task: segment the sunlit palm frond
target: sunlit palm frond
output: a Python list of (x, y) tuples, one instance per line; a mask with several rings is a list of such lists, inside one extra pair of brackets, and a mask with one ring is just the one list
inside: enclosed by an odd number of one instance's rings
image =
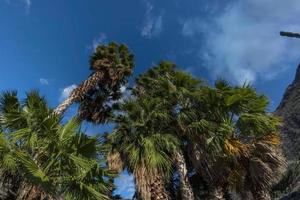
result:
[(59, 141), (62, 145), (66, 145), (65, 144), (72, 141), (72, 139), (74, 136), (78, 131), (79, 127), (79, 123), (77, 119), (75, 118), (74, 118), (69, 121), (63, 126), (62, 125), (58, 132)]
[(240, 140), (236, 139), (225, 139), (224, 145), (224, 149), (227, 155), (229, 155), (235, 158), (240, 158), (242, 156), (248, 156), (250, 152), (249, 151), (249, 145), (245, 144), (243, 144)]

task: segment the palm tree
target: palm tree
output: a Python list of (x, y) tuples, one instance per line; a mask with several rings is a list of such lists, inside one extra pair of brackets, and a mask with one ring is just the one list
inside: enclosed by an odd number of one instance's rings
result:
[[(224, 81), (217, 81), (214, 88), (206, 86), (196, 79), (187, 74), (177, 70), (174, 64), (166, 62), (161, 62), (158, 66), (154, 67), (144, 74), (138, 77), (136, 85), (132, 93), (139, 97), (158, 98), (165, 102), (165, 109), (172, 112), (172, 122), (168, 125), (176, 128), (173, 132), (182, 142), (189, 145), (182, 145), (182, 149), (188, 148), (188, 155), (195, 169), (206, 181), (210, 186), (210, 199), (223, 199), (227, 190), (238, 189), (239, 184), (231, 180), (234, 174), (245, 182), (246, 178), (253, 185), (237, 192), (244, 193), (251, 190), (256, 199), (267, 198), (271, 186), (275, 180), (269, 176), (275, 177), (284, 163), (282, 156), (278, 151), (280, 142), (278, 139), (278, 131), (279, 123), (278, 119), (265, 112), (268, 101), (265, 96), (257, 94), (254, 89), (247, 85), (240, 87), (233, 87)], [(256, 175), (253, 169), (256, 167), (261, 168), (260, 175), (266, 179), (259, 182), (255, 179)], [(187, 193), (182, 192), (182, 199), (191, 199), (189, 195), (193, 192), (190, 188), (185, 190), (181, 186), (181, 191), (191, 191)], [(177, 161), (184, 155), (179, 150), (176, 163), (186, 163)], [(186, 177), (185, 170), (179, 170), (180, 177)], [(184, 187), (188, 180), (186, 179), (179, 184)], [(240, 165), (247, 162), (250, 165)], [(178, 165), (176, 169), (182, 169)]]
[(52, 110), (48, 108), (46, 101), (35, 92), (28, 93), (25, 101), (19, 101), (15, 92), (7, 92), (2, 95), (0, 104), (1, 112), (0, 118), (1, 126), (3, 130), (0, 134), (0, 150), (1, 170), (6, 172), (13, 173), (22, 180), (15, 195), (14, 199), (20, 200), (43, 199), (59, 199), (63, 193), (64, 199), (107, 199), (108, 187), (104, 177), (110, 175), (107, 170), (103, 168), (103, 160), (98, 156), (99, 141), (97, 137), (90, 137), (80, 131), (80, 125), (78, 121), (74, 119), (63, 125), (60, 124), (60, 117), (56, 115), (52, 115)]
[(207, 183), (210, 183), (211, 199), (224, 199), (224, 190), (228, 189), (235, 190), (240, 193), (251, 192), (255, 199), (269, 199), (269, 191), (284, 163), (282, 156), (278, 152), (280, 141), (278, 136), (279, 120), (269, 114), (265, 111), (268, 104), (267, 98), (256, 93), (254, 89), (247, 85), (240, 87), (233, 87), (224, 81), (216, 81), (215, 88), (205, 87), (191, 94), (192, 104), (184, 103), (180, 113), (180, 122), (190, 142), (190, 158), (198, 173), (202, 174)]
[(117, 122), (116, 128), (112, 134), (108, 135), (108, 143), (111, 149), (111, 152), (117, 152), (122, 161), (116, 163), (123, 163), (123, 166), (119, 166), (115, 169), (126, 168), (134, 175), (138, 196), (145, 200), (169, 199), (168, 195), (166, 192), (164, 183), (167, 179), (171, 172), (173, 159), (179, 143), (179, 141), (171, 134), (169, 125), (170, 119), (170, 115), (165, 108), (164, 102), (157, 98), (140, 98), (129, 100), (122, 104), (119, 114), (116, 120)]
[(164, 109), (171, 113), (172, 120), (170, 122), (168, 126), (169, 129), (172, 129), (171, 133), (182, 143), (180, 148), (178, 148), (174, 158), (174, 163), (179, 174), (181, 197), (181, 199), (188, 200), (193, 200), (194, 198), (192, 187), (189, 181), (187, 165), (185, 159), (183, 152), (185, 139), (182, 134), (182, 130), (178, 123), (178, 110), (180, 107), (179, 103), (180, 99), (185, 98), (186, 94), (193, 91), (201, 86), (200, 81), (181, 71), (176, 69), (176, 66), (172, 63), (165, 61), (163, 61), (156, 66), (150, 69), (145, 73), (139, 76), (136, 81), (136, 85), (132, 93), (139, 97), (153, 98), (157, 98), (164, 102)]
[(115, 43), (111, 43), (108, 45), (99, 45), (94, 53), (91, 57), (90, 62), (92, 73), (88, 79), (84, 81), (76, 88), (71, 92), (70, 96), (55, 109), (54, 113), (61, 115), (68, 107), (74, 103), (80, 103), (79, 113), (79, 117), (82, 117), (86, 120), (96, 123), (101, 123), (105, 121), (110, 113), (110, 107), (105, 104), (111, 101), (117, 100), (121, 95), (120, 89), (127, 81), (127, 77), (131, 75), (134, 64), (133, 61), (133, 56), (125, 45), (119, 45)]

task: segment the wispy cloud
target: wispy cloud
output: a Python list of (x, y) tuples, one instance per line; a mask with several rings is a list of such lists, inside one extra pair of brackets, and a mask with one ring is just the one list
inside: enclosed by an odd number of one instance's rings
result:
[(135, 187), (134, 180), (133, 176), (128, 174), (127, 172), (123, 172), (119, 177), (115, 179), (115, 183), (117, 187), (116, 191), (115, 192), (116, 194), (120, 194), (125, 198), (129, 198), (131, 199), (135, 191)]
[(5, 0), (5, 2), (9, 4), (14, 1), (16, 1), (17, 3), (17, 1), (21, 2), (24, 6), (26, 13), (27, 14), (29, 14), (32, 3), (32, 1), (30, 0)]
[(49, 80), (48, 80), (44, 78), (40, 78), (39, 81), (41, 85), (49, 85)]
[(162, 12), (159, 14), (155, 14), (154, 11), (154, 7), (152, 3), (148, 0), (145, 0), (145, 6), (146, 10), (144, 22), (141, 31), (141, 35), (146, 38), (150, 38), (156, 36), (157, 36), (162, 32), (163, 28), (163, 16)]
[(181, 21), (182, 27), (182, 34), (185, 36), (189, 36), (191, 37), (196, 35), (199, 34), (203, 33), (207, 28), (205, 23), (202, 23), (201, 19), (199, 18), (192, 18), (184, 20)]
[(85, 51), (89, 53), (91, 52), (95, 52), (97, 47), (98, 47), (99, 44), (106, 44), (107, 42), (107, 36), (104, 32), (100, 32), (102, 33), (98, 33), (100, 34), (92, 40), (91, 44), (89, 44), (87, 45), (85, 50), (87, 50)]
[(66, 100), (64, 99), (68, 98), (71, 93), (77, 86), (76, 84), (72, 84), (72, 85), (66, 87), (62, 89), (61, 88), (61, 93), (59, 99), (60, 102)]
[(232, 2), (223, 13), (220, 13), (211, 19), (197, 17), (185, 20), (182, 24), (182, 35), (190, 37), (196, 36), (193, 39), (200, 36), (204, 37), (204, 44), (205, 48), (201, 48), (200, 54), (201, 58), (213, 73), (214, 77), (221, 76), (238, 83), (242, 83), (246, 81), (253, 82), (258, 79), (265, 80), (273, 79), (281, 72), (287, 68), (291, 62), (295, 62), (299, 58), (300, 46), (300, 41), (287, 38), (283, 38), (279, 36), (279, 31), (283, 30), (288, 31), (296, 31), (300, 32), (300, 26), (298, 20), (300, 17), (300, 0), (288, 0), (284, 1), (278, 0), (240, 0)]
[(97, 37), (93, 40), (92, 45), (93, 51), (95, 51), (98, 45), (102, 43), (106, 43), (107, 39), (107, 35), (105, 33), (101, 33), (97, 36), (99, 37)]
[(29, 14), (30, 10), (30, 9), (32, 2), (31, 0), (21, 0), (24, 2), (25, 6), (26, 13)]

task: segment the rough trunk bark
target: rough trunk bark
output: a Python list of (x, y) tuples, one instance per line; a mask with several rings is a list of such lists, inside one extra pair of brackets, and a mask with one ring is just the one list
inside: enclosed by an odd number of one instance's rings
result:
[(0, 199), (2, 200), (6, 200), (15, 199), (16, 195), (16, 190), (18, 190), (20, 183), (20, 176), (14, 175), (8, 172), (4, 172), (0, 174)]
[(163, 180), (162, 176), (158, 175), (154, 176), (156, 177), (152, 177), (150, 185), (151, 200), (168, 200), (169, 198), (169, 197), (165, 189), (164, 181)]
[(96, 87), (100, 80), (103, 79), (104, 74), (100, 71), (97, 71), (86, 80), (79, 85), (78, 87), (73, 90), (68, 98), (57, 107), (54, 111), (54, 113), (58, 115), (62, 115), (72, 104), (83, 99), (86, 94), (91, 90)]
[(43, 194), (42, 190), (35, 186), (28, 185), (26, 182), (22, 182), (21, 187), (20, 187), (16, 197), (16, 200), (39, 200), (43, 199)]
[(180, 175), (180, 187), (182, 200), (194, 200), (194, 195), (192, 187), (189, 181), (189, 180), (187, 172), (187, 168), (183, 153), (181, 151), (177, 153), (176, 158), (176, 167)]
[(156, 171), (148, 171), (147, 169), (143, 168), (134, 172), (135, 182), (137, 188), (136, 195), (136, 199), (147, 200), (167, 200), (170, 198), (169, 197), (165, 189), (164, 181), (162, 176)]
[(72, 95), (69, 97), (60, 104), (54, 111), (55, 114), (58, 115), (62, 115), (72, 104), (76, 102), (76, 100), (77, 100), (75, 96)]

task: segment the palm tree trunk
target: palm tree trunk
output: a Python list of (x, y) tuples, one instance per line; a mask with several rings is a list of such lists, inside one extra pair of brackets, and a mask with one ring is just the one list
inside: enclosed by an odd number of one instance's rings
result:
[(40, 200), (42, 196), (42, 192), (38, 187), (30, 185), (23, 181), (24, 182), (22, 182), (17, 195), (16, 198), (16, 200)]
[(55, 114), (61, 116), (72, 104), (76, 102), (77, 98), (73, 95), (71, 95), (61, 103), (54, 111)]
[(142, 168), (139, 170), (134, 171), (135, 185), (136, 183), (137, 190), (136, 195), (136, 199), (147, 200), (168, 200), (169, 198), (165, 189), (164, 181), (162, 176), (155, 170), (156, 171), (149, 171), (145, 168)]
[(163, 177), (158, 174), (156, 176), (152, 177), (150, 185), (151, 200), (168, 200), (169, 198), (169, 197), (165, 189), (165, 185), (164, 182)]
[(70, 96), (57, 107), (54, 111), (54, 113), (58, 115), (62, 115), (73, 103), (83, 100), (85, 95), (91, 90), (97, 86), (97, 85), (103, 77), (104, 76), (103, 72), (99, 71), (96, 71), (95, 73), (91, 75), (88, 79), (83, 82), (76, 88), (71, 92)]
[(58, 200), (63, 199), (59, 196), (55, 197), (50, 195), (46, 195), (40, 187), (30, 185), (23, 181), (24, 182), (22, 182), (16, 197), (15, 200), (45, 200), (43, 199), (52, 200)]
[(9, 172), (4, 172), (0, 174), (0, 199), (5, 200), (15, 199), (16, 195), (16, 190), (18, 190), (21, 181), (20, 179), (21, 177), (17, 175), (14, 175)]
[(176, 155), (176, 163), (175, 161), (176, 167), (180, 175), (180, 187), (182, 200), (194, 200), (194, 195), (192, 187), (189, 181), (188, 175), (187, 172), (187, 168), (183, 153), (180, 150)]

